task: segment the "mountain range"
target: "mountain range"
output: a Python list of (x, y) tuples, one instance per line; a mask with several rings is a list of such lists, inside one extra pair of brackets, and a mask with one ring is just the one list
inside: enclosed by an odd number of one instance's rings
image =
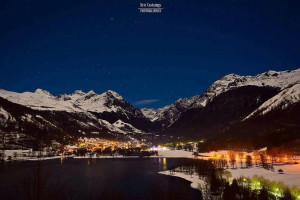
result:
[[(71, 94), (63, 94), (55, 96), (44, 90), (38, 89), (34, 92), (17, 93), (0, 89), (0, 131), (8, 137), (11, 145), (28, 145), (38, 141), (46, 143), (54, 140), (64, 143), (68, 143), (82, 137), (92, 137), (109, 138), (123, 140), (137, 140), (144, 138), (153, 141), (171, 141), (181, 139), (195, 139), (204, 138), (211, 143), (218, 141), (219, 145), (246, 142), (257, 146), (279, 144), (300, 139), (300, 123), (299, 119), (300, 95), (300, 69), (276, 72), (270, 71), (254, 76), (243, 76), (235, 74), (226, 75), (209, 86), (204, 93), (188, 98), (180, 98), (172, 104), (158, 109), (147, 108), (137, 109), (116, 92), (109, 90), (101, 94), (90, 91), (86, 93), (80, 90), (76, 90)], [(263, 138), (260, 143), (255, 142), (258, 137)], [(276, 135), (276, 139), (266, 139)]]

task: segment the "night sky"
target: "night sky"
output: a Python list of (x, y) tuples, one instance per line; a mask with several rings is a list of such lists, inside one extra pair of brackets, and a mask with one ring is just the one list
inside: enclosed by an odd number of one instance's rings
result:
[[(125, 0), (85, 1), (42, 0), (35, 1), (27, 0), (21, 1), (3, 0), (0, 6), (0, 88), (19, 92), (32, 91), (38, 88), (44, 89), (55, 95), (62, 93), (70, 93), (77, 89), (85, 91), (93, 90), (100, 93), (110, 89), (119, 93), (127, 100), (138, 107), (161, 107), (172, 103), (181, 97), (189, 97), (203, 92), (209, 85), (222, 76), (231, 73), (235, 73), (243, 75), (253, 75), (269, 70), (283, 70), (300, 68), (300, 1), (276, 1), (272, 0), (268, 1), (255, 0), (247, 1), (240, 0), (232, 1), (197, 0), (193, 1), (146, 1)], [(162, 3), (163, 10), (161, 14), (149, 13), (138, 13), (139, 2)]]

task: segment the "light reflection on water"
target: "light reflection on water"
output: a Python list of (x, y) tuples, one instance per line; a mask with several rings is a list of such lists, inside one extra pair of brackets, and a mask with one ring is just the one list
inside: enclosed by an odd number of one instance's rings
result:
[[(167, 158), (158, 158), (158, 161), (162, 167), (162, 170), (167, 170)], [(86, 159), (86, 164), (88, 165), (95, 164), (97, 163), (97, 159)], [(60, 165), (66, 164), (65, 163), (66, 158), (62, 157), (60, 159)]]
[(62, 165), (64, 161), (64, 158), (62, 156), (60, 159), (60, 164)]
[(162, 163), (163, 169), (164, 171), (167, 170), (167, 159), (165, 158), (159, 158), (159, 163)]
[[(154, 195), (161, 195), (162, 199), (166, 199), (170, 193), (175, 200), (190, 199), (200, 199), (201, 193), (191, 188), (190, 184), (180, 179), (173, 179), (168, 176), (163, 176), (157, 172), (164, 170), (171, 166), (178, 167), (179, 159), (160, 158), (142, 159), (133, 158), (129, 159), (87, 159), (61, 158), (57, 159), (41, 161), (42, 171), (49, 175), (51, 172), (51, 176), (47, 176), (49, 179), (49, 188), (61, 188), (68, 183), (68, 189), (64, 189), (64, 194), (72, 196), (75, 200), (86, 199), (93, 194), (92, 199), (108, 199), (106, 198), (101, 198), (103, 194), (107, 194), (107, 191), (111, 191), (128, 199), (139, 199), (152, 200), (153, 191), (160, 191), (160, 188), (164, 188), (164, 192), (156, 193)], [(20, 179), (20, 175), (25, 176), (28, 174), (33, 173), (36, 166), (36, 162), (7, 162), (3, 164), (3, 170), (0, 163), (0, 200), (3, 195), (16, 195), (16, 198), (10, 199), (21, 199), (25, 196), (23, 190), (17, 193), (9, 190), (1, 190), (3, 188), (15, 188), (15, 186), (21, 183)], [(179, 193), (184, 187), (184, 193)]]
[(163, 170), (167, 170), (167, 162), (166, 158), (163, 158)]

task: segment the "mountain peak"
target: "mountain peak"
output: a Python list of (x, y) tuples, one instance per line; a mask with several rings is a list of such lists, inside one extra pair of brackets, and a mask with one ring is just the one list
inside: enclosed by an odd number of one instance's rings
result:
[(91, 90), (86, 94), (88, 95), (92, 95), (97, 94), (92, 90)]
[(272, 70), (268, 70), (267, 73), (274, 74), (275, 73), (279, 73), (276, 71)]
[(34, 93), (39, 94), (45, 94), (50, 96), (51, 95), (50, 92), (47, 91), (39, 88), (37, 89), (36, 89)]
[(104, 93), (108, 95), (108, 96), (112, 96), (118, 99), (123, 99), (121, 95), (120, 95), (116, 92), (112, 90), (108, 90)]
[(241, 78), (243, 76), (233, 73), (229, 73), (231, 74), (228, 74), (222, 77), (220, 80), (230, 80), (238, 78)]
[(75, 94), (82, 95), (87, 94), (81, 90), (76, 90), (71, 94)]

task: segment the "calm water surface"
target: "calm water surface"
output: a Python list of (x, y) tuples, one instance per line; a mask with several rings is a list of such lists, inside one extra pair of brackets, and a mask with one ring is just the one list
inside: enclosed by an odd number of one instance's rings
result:
[[(156, 158), (140, 159), (136, 158), (120, 159), (77, 159), (69, 158), (64, 160), (59, 159), (42, 161), (40, 163), (40, 169), (43, 182), (47, 186), (49, 190), (57, 188), (66, 193), (69, 199), (163, 199), (201, 199), (201, 193), (197, 190), (191, 188), (189, 182), (179, 178), (158, 174), (158, 172), (170, 168), (179, 166), (184, 159), (172, 158)], [(24, 199), (24, 188), (28, 182), (24, 181), (31, 177), (35, 177), (38, 162), (34, 161), (27, 161), (25, 162), (12, 162), (0, 163), (0, 195), (1, 199)]]

